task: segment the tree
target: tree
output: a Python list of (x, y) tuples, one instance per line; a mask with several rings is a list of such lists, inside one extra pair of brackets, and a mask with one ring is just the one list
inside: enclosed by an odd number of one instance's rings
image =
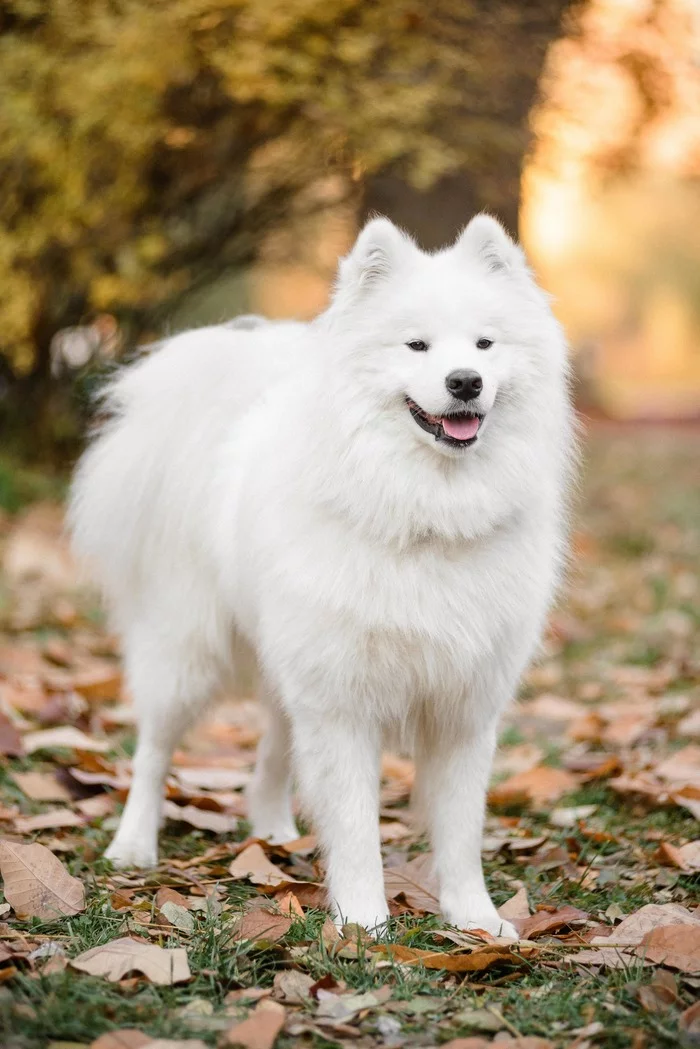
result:
[(526, 120), (548, 40), (555, 37), (564, 0), (434, 0), (430, 6), (411, 0), (7, 0), (0, 9), (0, 323), (0, 346), (8, 382), (18, 374), (36, 398), (47, 386), (50, 341), (57, 331), (102, 311), (116, 314), (132, 335), (158, 326), (158, 317), (183, 292), (253, 258), (268, 230), (329, 203), (328, 180), (318, 193), (319, 178), (338, 171), (333, 192), (353, 196), (373, 173), (385, 172), (424, 191), (447, 173), (470, 172), (473, 202), (514, 209), (519, 165), (527, 141)]

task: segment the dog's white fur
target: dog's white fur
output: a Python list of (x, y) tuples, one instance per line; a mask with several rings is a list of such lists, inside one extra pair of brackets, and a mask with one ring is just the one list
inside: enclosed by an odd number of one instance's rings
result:
[[(564, 338), (518, 249), (495, 220), (477, 215), (450, 249), (428, 256), (385, 218), (370, 221), (341, 265), (332, 304), (315, 322), (213, 327), (181, 334), (119, 374), (107, 394), (112, 416), (78, 466), (70, 514), (76, 549), (96, 564), (123, 646), (140, 727), (132, 790), (108, 857), (121, 866), (155, 864), (162, 788), (175, 744), (231, 673), (235, 636), (246, 638), (258, 656), (272, 723), (261, 744), (248, 802), (255, 835), (279, 841), (297, 836), (290, 799), (292, 771), (326, 854), (330, 903), (337, 917), (374, 928), (387, 920), (378, 828), (379, 750), (388, 737), (413, 751), (417, 765), (417, 794), (432, 840), (443, 915), (453, 924), (515, 935), (513, 927), (500, 919), (486, 891), (480, 858), (484, 802), (499, 718), (538, 642), (563, 559), (567, 484), (573, 445)], [(450, 411), (444, 377), (455, 368), (476, 368), (484, 379), (475, 407), (486, 416), (475, 445), (462, 450), (440, 443), (418, 426), (406, 406), (406, 395), (434, 416)], [(428, 352), (414, 352), (405, 344), (421, 338)], [(493, 348), (479, 351), (474, 343), (487, 336)]]

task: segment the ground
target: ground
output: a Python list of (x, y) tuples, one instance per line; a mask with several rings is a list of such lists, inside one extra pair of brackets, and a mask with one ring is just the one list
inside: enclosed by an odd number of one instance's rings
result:
[[(413, 837), (407, 808), (411, 763), (388, 755), (384, 767), (382, 822), (388, 888), (394, 914), (387, 944), (374, 944), (353, 927), (337, 935), (322, 910), (321, 871), (312, 836), (265, 852), (249, 841), (242, 790), (251, 768), (261, 715), (253, 702), (229, 702), (178, 751), (169, 786), (160, 868), (143, 875), (116, 873), (102, 857), (125, 796), (134, 728), (119, 677), (117, 651), (90, 596), (75, 591), (74, 569), (59, 538), (60, 509), (45, 500), (16, 514), (21, 499), (9, 480), (0, 485), (11, 511), (2, 519), (4, 575), (0, 597), (0, 856), (6, 904), (0, 903), (0, 1028), (3, 1047), (87, 1046), (99, 1039), (99, 1049), (135, 1049), (159, 1039), (190, 1039), (190, 1047), (240, 1044), (255, 1049), (296, 1045), (433, 1046), (461, 1038), (458, 1049), (479, 1049), (490, 1044), (533, 1049), (640, 1049), (700, 1045), (700, 891), (700, 646), (700, 432), (598, 426), (585, 440), (585, 472), (577, 503), (570, 578), (538, 663), (524, 683), (520, 700), (503, 727), (483, 850), (490, 890), (521, 931), (518, 946), (449, 929), (436, 913), (424, 842)], [(122, 953), (82, 954), (120, 938)], [(42, 485), (23, 479), (21, 493), (46, 495)]]

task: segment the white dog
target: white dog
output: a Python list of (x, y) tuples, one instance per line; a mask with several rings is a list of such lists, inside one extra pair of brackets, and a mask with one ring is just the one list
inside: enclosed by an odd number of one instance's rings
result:
[(573, 449), (565, 341), (519, 250), (494, 219), (475, 217), (452, 247), (427, 255), (385, 218), (370, 221), (341, 265), (331, 306), (313, 322), (213, 327), (182, 334), (120, 373), (107, 394), (112, 416), (83, 458), (75, 482), (70, 515), (76, 548), (95, 564), (123, 643), (128, 680), (136, 703), (139, 731), (131, 793), (108, 857), (119, 866), (155, 864), (161, 795), (174, 746), (231, 673), (236, 637), (246, 639), (256, 652), (271, 717), (248, 796), (254, 835), (279, 842), (297, 836), (290, 799), (292, 772), (326, 856), (329, 900), (337, 919), (375, 928), (387, 920), (378, 826), (379, 752), (387, 738), (413, 751), (417, 766), (416, 793), (431, 837), (443, 916), (456, 925), (515, 936), (514, 928), (498, 916), (485, 887), (480, 858), (484, 803), (499, 719), (539, 638), (564, 557), (566, 491)]

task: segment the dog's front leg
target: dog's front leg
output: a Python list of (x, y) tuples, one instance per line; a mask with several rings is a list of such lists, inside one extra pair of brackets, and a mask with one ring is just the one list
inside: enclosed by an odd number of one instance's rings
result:
[(345, 718), (335, 710), (326, 712), (305, 709), (300, 712), (292, 711), (292, 730), (296, 772), (304, 807), (313, 821), (326, 862), (329, 903), (337, 924), (355, 923), (378, 932), (389, 916), (384, 888), (378, 823), (380, 742), (378, 731)]
[(493, 934), (517, 938), (517, 932), (510, 923), (500, 918), (489, 896), (484, 879), (481, 858), (485, 799), (495, 746), (496, 730), (495, 723), (478, 731), (456, 730), (444, 731), (421, 740), (417, 754), (423, 798), (431, 836), (439, 885), (441, 911), (448, 921), (460, 928), (479, 927)]

